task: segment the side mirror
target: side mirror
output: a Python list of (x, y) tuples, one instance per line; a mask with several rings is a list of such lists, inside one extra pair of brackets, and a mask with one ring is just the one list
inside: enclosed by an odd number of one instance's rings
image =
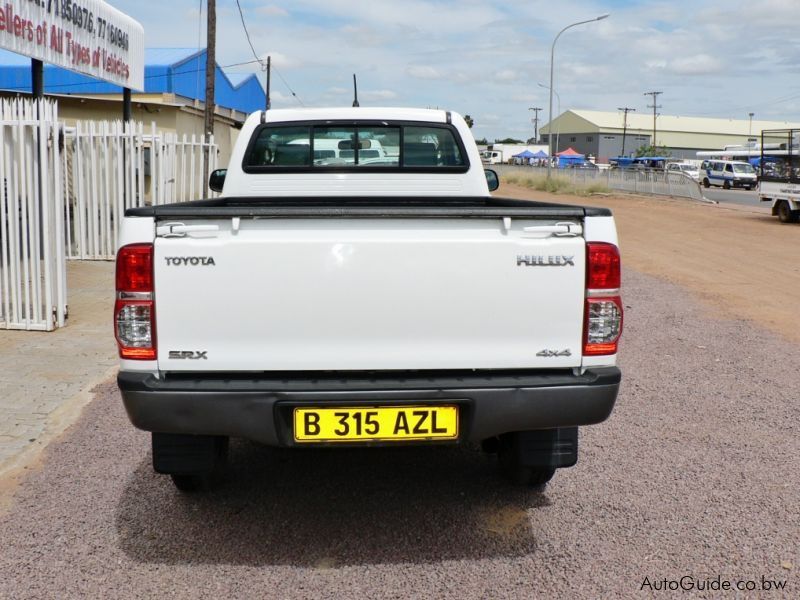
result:
[(227, 169), (219, 169), (212, 172), (209, 179), (209, 187), (212, 191), (217, 192), (222, 192), (227, 173)]
[(495, 170), (488, 169), (484, 170), (488, 186), (490, 192), (496, 191), (499, 187), (500, 183), (499, 177)]

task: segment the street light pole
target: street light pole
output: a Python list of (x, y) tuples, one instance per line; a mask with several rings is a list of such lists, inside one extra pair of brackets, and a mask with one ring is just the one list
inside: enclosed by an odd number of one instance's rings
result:
[(555, 37), (551, 46), (550, 67), (550, 77), (549, 112), (549, 122), (548, 145), (549, 151), (547, 175), (548, 180), (551, 176), (552, 162), (552, 120), (554, 73), (554, 52), (556, 43), (561, 35), (567, 30), (580, 25), (602, 20), (610, 16), (608, 13), (595, 18), (573, 23), (563, 28)]

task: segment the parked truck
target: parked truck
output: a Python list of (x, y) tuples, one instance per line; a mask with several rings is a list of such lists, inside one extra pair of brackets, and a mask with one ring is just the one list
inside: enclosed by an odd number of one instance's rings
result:
[[(497, 175), (484, 169), (468, 127), (459, 114), (436, 110), (348, 108), (336, 109), (269, 110), (248, 117), (227, 170), (213, 173), (210, 183), (222, 196), (186, 203), (129, 209), (122, 223), (116, 273), (115, 328), (120, 357), (118, 383), (129, 418), (136, 427), (152, 433), (153, 466), (186, 492), (206, 487), (224, 462), (229, 437), (296, 449), (476, 443), (497, 454), (502, 470), (517, 483), (541, 486), (559, 469), (577, 463), (579, 427), (605, 421), (615, 404), (621, 376), (616, 360), (624, 313), (620, 295), (620, 258), (613, 216), (605, 209), (498, 198), (489, 193), (497, 187)], [(352, 150), (332, 164), (314, 158), (319, 140)], [(378, 146), (398, 150), (361, 160), (362, 149)]]
[(509, 164), (513, 162), (513, 157), (527, 150), (534, 153), (537, 151), (547, 147), (543, 146), (535, 146), (523, 144), (512, 144), (496, 143), (488, 146), (486, 150), (482, 151), (480, 154), (482, 162), (487, 165), (496, 164)]
[(800, 219), (800, 129), (784, 129), (780, 130), (766, 130), (762, 132), (760, 156), (757, 160), (758, 168), (758, 189), (760, 201), (771, 204), (772, 212), (783, 223), (797, 223)]

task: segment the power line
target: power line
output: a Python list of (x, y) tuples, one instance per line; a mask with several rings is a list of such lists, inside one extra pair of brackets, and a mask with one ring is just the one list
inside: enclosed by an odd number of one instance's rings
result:
[[(263, 70), (266, 70), (266, 66), (263, 60), (259, 56), (255, 49), (250, 37), (246, 24), (242, 8), (239, 0), (236, 0), (236, 2), (245, 34), (253, 55), (259, 63)], [(301, 106), (305, 106), (302, 101), (292, 89), (281, 74), (277, 70), (274, 66), (270, 65), (270, 68), (274, 70), (290, 93)]]
[(662, 106), (657, 104), (657, 97), (664, 92), (658, 91), (653, 91), (644, 93), (645, 96), (653, 96), (653, 104), (646, 107), (653, 108), (653, 137), (651, 145), (654, 149), (656, 146), (656, 129), (657, 109), (662, 108)]
[(301, 99), (297, 95), (292, 89), (277, 69), (273, 66), (272, 68), (281, 80), (291, 94), (298, 102), (301, 106), (305, 106)]
[(236, 0), (236, 5), (237, 5), (245, 35), (252, 52), (257, 61), (263, 66), (263, 62), (258, 55), (254, 47), (252, 42), (248, 31), (240, 2)]

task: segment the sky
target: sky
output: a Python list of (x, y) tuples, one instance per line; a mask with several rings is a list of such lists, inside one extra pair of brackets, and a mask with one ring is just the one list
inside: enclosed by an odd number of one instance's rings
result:
[[(574, 27), (561, 35), (555, 48), (555, 90), (560, 97), (560, 109), (616, 110), (623, 106), (650, 113), (651, 98), (643, 93), (661, 90), (659, 114), (746, 119), (751, 111), (758, 120), (800, 121), (800, 0), (534, 0), (497, 2), (488, 0), (240, 0), (255, 51), (261, 59), (270, 54), (275, 70), (272, 82), (273, 107), (312, 106), (349, 106), (352, 102), (352, 73), (357, 73), (361, 106), (439, 107), (472, 116), (476, 138), (533, 137), (532, 107), (542, 107), (540, 126), (547, 122), (550, 64), (550, 48), (557, 33), (568, 24), (609, 14), (608, 19)], [(205, 45), (205, 3), (200, 0), (110, 0), (112, 5), (144, 24), (147, 47), (196, 47)], [(254, 60), (234, 0), (217, 0), (218, 39), (217, 61), (222, 66)], [(231, 68), (229, 72), (260, 72), (258, 63)], [(558, 114), (559, 102), (554, 100), (554, 116)]]

